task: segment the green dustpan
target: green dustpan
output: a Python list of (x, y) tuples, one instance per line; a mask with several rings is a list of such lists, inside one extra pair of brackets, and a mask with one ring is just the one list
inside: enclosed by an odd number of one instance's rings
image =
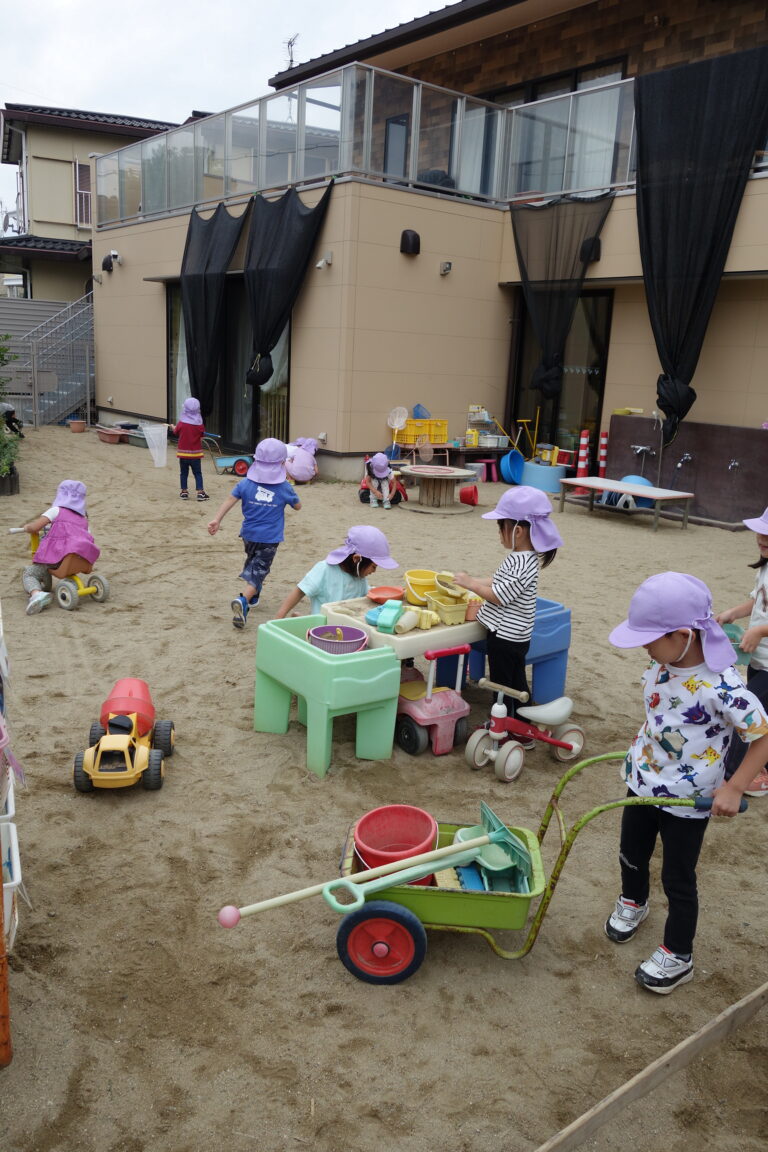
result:
[(510, 831), (487, 804), (481, 801), (481, 825), (457, 829), (454, 841), (459, 844), (486, 834), (496, 834), (493, 842), (478, 849), (476, 860), (478, 864), (489, 872), (498, 874), (505, 873), (516, 867), (529, 881), (532, 875), (532, 864), (529, 851), (523, 841)]

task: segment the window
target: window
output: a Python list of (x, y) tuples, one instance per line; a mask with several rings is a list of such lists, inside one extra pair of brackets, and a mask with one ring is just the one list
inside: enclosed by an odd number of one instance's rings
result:
[(90, 165), (76, 162), (75, 167), (75, 218), (77, 226), (91, 229), (91, 178)]
[(486, 99), (510, 108), (581, 90), (609, 84), (624, 79), (626, 72), (626, 59), (619, 59), (588, 67), (573, 70), (569, 72), (520, 84), (505, 90), (487, 95)]

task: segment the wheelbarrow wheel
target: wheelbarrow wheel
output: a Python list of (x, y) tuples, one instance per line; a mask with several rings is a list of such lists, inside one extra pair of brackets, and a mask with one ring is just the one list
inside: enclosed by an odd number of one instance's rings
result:
[(391, 985), (404, 981), (416, 972), (423, 962), (427, 947), (426, 931), (418, 917), (407, 908), (385, 901), (372, 901), (343, 917), (337, 933), (337, 948), (339, 957), (346, 968), (361, 981), (379, 985)]
[(173, 755), (175, 740), (175, 727), (173, 721), (157, 721), (154, 726), (153, 735), (153, 747), (159, 749), (165, 757)]
[(79, 601), (78, 588), (74, 581), (65, 579), (59, 582), (56, 591), (56, 599), (59, 606), (63, 609), (70, 611), (75, 610), (79, 608)]
[(480, 729), (471, 734), (467, 742), (465, 750), (465, 758), (470, 767), (477, 770), (483, 768), (491, 761), (493, 748), (495, 743), (488, 730)]
[(511, 739), (503, 745), (497, 754), (494, 764), (494, 771), (497, 779), (504, 782), (512, 782), (519, 776), (522, 771), (525, 753), (521, 744)]
[(149, 750), (148, 765), (141, 775), (142, 786), (147, 790), (157, 790), (161, 788), (163, 783), (163, 754), (159, 749), (153, 748)]
[(559, 761), (566, 762), (576, 759), (582, 752), (585, 741), (585, 733), (579, 726), (570, 724), (563, 724), (554, 729), (552, 733), (555, 739), (571, 744), (571, 750), (553, 746), (554, 755)]
[(240, 458), (236, 460), (233, 466), (233, 472), (239, 477), (244, 477), (247, 473), (250, 465), (248, 460)]
[(73, 780), (75, 789), (79, 792), (84, 793), (93, 791), (94, 787), (93, 781), (85, 771), (84, 766), (84, 756), (82, 752), (75, 755), (73, 769)]
[(106, 735), (106, 731), (99, 721), (95, 721), (91, 725), (89, 733), (88, 744), (89, 748), (99, 743), (100, 740)]
[(419, 755), (425, 751), (429, 743), (429, 734), (428, 730), (414, 721), (411, 716), (401, 715), (397, 718), (395, 733), (395, 741), (405, 752), (411, 755)]

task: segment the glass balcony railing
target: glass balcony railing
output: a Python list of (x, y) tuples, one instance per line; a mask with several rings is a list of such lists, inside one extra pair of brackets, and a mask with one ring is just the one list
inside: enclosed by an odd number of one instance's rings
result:
[[(97, 227), (177, 213), (263, 191), (322, 181), (330, 177), (352, 174), (497, 204), (515, 200), (633, 186), (635, 178), (633, 80), (625, 80), (510, 109), (364, 65), (354, 64), (280, 92), (96, 158)], [(768, 153), (758, 153), (755, 168), (768, 168)]]

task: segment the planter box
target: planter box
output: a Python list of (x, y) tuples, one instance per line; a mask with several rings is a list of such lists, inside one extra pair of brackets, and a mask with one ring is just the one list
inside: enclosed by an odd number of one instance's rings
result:
[(18, 471), (6, 476), (0, 476), (0, 495), (11, 495), (18, 494), (20, 490), (19, 477)]

